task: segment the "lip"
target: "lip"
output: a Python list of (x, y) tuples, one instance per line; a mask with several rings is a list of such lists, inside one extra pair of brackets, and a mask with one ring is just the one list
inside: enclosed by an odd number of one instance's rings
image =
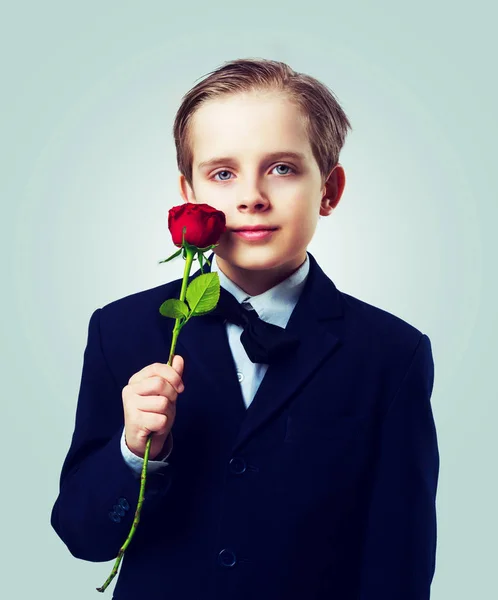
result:
[(264, 230), (274, 230), (278, 228), (275, 226), (269, 226), (262, 224), (258, 225), (249, 225), (241, 227), (242, 228), (232, 229), (235, 231), (245, 231)]
[(264, 239), (271, 236), (277, 229), (258, 229), (256, 230), (234, 230), (235, 234), (247, 240), (257, 240)]

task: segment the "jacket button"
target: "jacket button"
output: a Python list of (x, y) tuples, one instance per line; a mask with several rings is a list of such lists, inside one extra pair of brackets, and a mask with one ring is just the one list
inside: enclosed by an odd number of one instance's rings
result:
[(115, 513), (122, 517), (124, 516), (126, 512), (124, 508), (119, 504), (117, 504), (113, 506), (113, 509)]
[(235, 457), (231, 459), (229, 463), (230, 471), (235, 474), (241, 474), (245, 472), (247, 467), (246, 468), (246, 464), (245, 460), (241, 457)]
[(130, 507), (130, 506), (126, 498), (122, 497), (118, 499), (118, 504), (123, 507), (125, 511), (128, 511)]
[(118, 523), (121, 521), (121, 517), (115, 512), (114, 511), (110, 511), (108, 514), (109, 518), (114, 522)]
[(236, 557), (232, 550), (224, 549), (220, 551), (218, 557), (218, 561), (221, 566), (226, 567), (233, 567), (236, 563)]

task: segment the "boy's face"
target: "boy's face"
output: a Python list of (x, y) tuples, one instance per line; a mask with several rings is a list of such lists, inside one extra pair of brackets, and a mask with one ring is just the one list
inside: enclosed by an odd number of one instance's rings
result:
[[(226, 214), (226, 230), (214, 251), (221, 270), (250, 295), (260, 294), (289, 276), (302, 264), (306, 257), (306, 249), (314, 234), (319, 215), (328, 216), (340, 199), (345, 181), (343, 168), (338, 164), (322, 187), (319, 166), (314, 157), (301, 115), (297, 107), (283, 94), (254, 92), (234, 95), (210, 100), (196, 111), (191, 122), (192, 158), (192, 189), (180, 173), (180, 191), (185, 202), (207, 203)], [(279, 228), (261, 240), (247, 240), (235, 233), (233, 229), (260, 224)], [(300, 158), (289, 156), (287, 152), (300, 153)]]

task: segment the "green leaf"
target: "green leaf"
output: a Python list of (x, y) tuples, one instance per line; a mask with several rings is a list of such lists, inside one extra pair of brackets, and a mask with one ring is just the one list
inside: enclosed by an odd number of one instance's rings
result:
[(200, 316), (214, 309), (218, 302), (220, 294), (220, 280), (217, 272), (211, 272), (202, 274), (192, 280), (186, 291), (186, 298), (191, 311), (191, 316)]
[(168, 299), (161, 304), (159, 311), (163, 316), (168, 317), (175, 318), (175, 319), (184, 317), (187, 318), (189, 314), (188, 306), (182, 301), (178, 299), (170, 298), (172, 299)]
[(167, 262), (171, 260), (177, 256), (182, 252), (182, 248), (180, 248), (180, 249), (168, 258), (163, 260), (158, 263), (159, 264)]

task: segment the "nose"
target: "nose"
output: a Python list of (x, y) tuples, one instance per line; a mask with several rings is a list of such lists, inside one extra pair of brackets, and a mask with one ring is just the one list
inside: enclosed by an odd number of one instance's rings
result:
[(251, 210), (258, 209), (260, 210), (265, 208), (269, 203), (268, 197), (262, 188), (262, 185), (256, 177), (254, 178), (247, 178), (240, 188), (240, 199), (238, 203), (238, 208), (240, 209), (247, 208)]

